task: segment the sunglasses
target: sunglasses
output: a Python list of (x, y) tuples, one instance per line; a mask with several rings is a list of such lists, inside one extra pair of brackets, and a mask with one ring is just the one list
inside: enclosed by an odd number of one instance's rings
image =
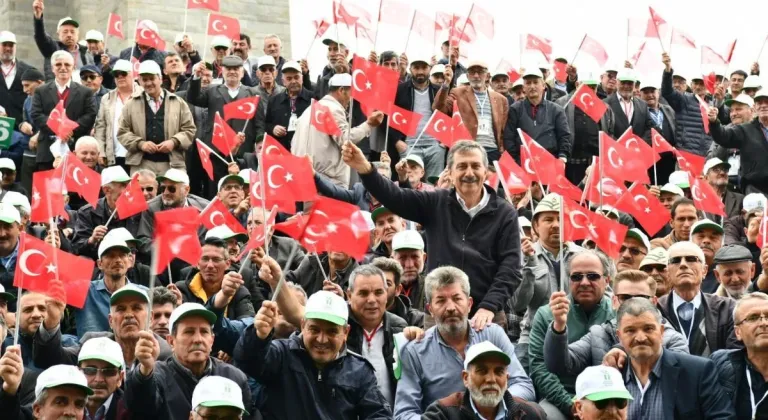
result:
[(613, 399), (606, 399), (598, 401), (593, 401), (593, 403), (598, 410), (605, 410), (610, 405), (615, 405), (618, 409), (622, 409), (626, 408), (628, 404), (628, 400), (615, 398)]
[(217, 51), (226, 51), (230, 48), (226, 47), (219, 46), (214, 48)]
[(621, 246), (620, 249), (620, 254), (622, 254), (627, 251), (629, 251), (630, 255), (634, 257), (636, 257), (642, 254), (642, 255), (646, 255), (646, 253), (641, 250), (640, 249), (635, 247), (631, 247)]
[(651, 299), (651, 296), (642, 294), (616, 294), (616, 296), (621, 302), (634, 298), (643, 298), (649, 300)]
[(128, 73), (126, 72), (119, 71), (115, 71), (113, 74), (115, 78), (120, 78), (129, 76), (128, 75)]
[(150, 192), (150, 193), (154, 191), (154, 187), (152, 186), (148, 186), (150, 187), (141, 187), (141, 190), (144, 192)]
[(119, 368), (114, 367), (108, 368), (85, 367), (80, 369), (85, 376), (92, 377), (97, 376), (98, 372), (104, 377), (108, 377), (110, 378), (116, 376), (119, 372)]
[(171, 194), (175, 194), (177, 190), (177, 187), (173, 185), (166, 186), (162, 185), (160, 187), (159, 185), (158, 191), (161, 195), (162, 194), (166, 191), (167, 191)]
[(674, 265), (679, 264), (684, 260), (686, 261), (685, 262), (690, 264), (700, 262), (699, 258), (695, 256), (678, 256), (674, 257), (670, 257), (669, 260), (669, 265), (676, 264)]
[(98, 78), (98, 75), (92, 74), (87, 74), (89, 75), (81, 76), (81, 80), (88, 81), (94, 80)]
[(594, 272), (586, 273), (575, 272), (570, 274), (570, 281), (575, 282), (581, 282), (585, 277), (591, 282), (595, 282), (601, 279), (602, 275)]

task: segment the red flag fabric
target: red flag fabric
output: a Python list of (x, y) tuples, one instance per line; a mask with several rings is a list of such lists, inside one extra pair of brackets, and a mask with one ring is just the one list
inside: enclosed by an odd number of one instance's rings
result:
[(212, 144), (223, 154), (228, 155), (238, 148), (238, 146), (236, 138), (237, 134), (221, 117), (217, 111), (214, 118), (214, 123), (212, 135)]
[(22, 232), (19, 237), (18, 258), (13, 278), (15, 287), (44, 294), (74, 307), (83, 308), (90, 285), (89, 274), (93, 272), (95, 264), (93, 260), (73, 255), (56, 248), (32, 235)]
[(652, 143), (656, 153), (670, 152), (674, 152), (676, 149), (672, 146), (669, 143), (655, 128), (651, 128), (651, 133)]
[(693, 176), (698, 177), (702, 175), (704, 166), (706, 162), (706, 158), (692, 153), (679, 150), (675, 150), (674, 152), (676, 156), (679, 168), (692, 174)]
[(436, 139), (445, 146), (450, 149), (454, 143), (452, 125), (453, 127), (453, 121), (451, 117), (439, 111), (435, 110), (432, 115), (425, 130), (425, 133), (430, 135)]
[(485, 184), (490, 186), (494, 191), (498, 190), (499, 183), (500, 183), (498, 174), (497, 173), (492, 171), (488, 171), (487, 174), (486, 181), (485, 179)]
[(311, 107), (311, 125), (320, 132), (333, 136), (340, 136), (342, 133), (340, 128), (328, 107), (322, 104), (318, 101), (313, 101)]
[(51, 112), (49, 116), (46, 124), (57, 137), (64, 138), (78, 127), (80, 127), (78, 123), (69, 119), (64, 108), (64, 102), (62, 99)]
[(628, 181), (635, 182), (650, 183), (647, 171), (648, 166), (644, 164), (643, 157), (635, 154), (619, 144), (604, 132), (600, 132), (601, 148), (599, 157), (602, 161), (604, 174), (618, 181)]
[(669, 223), (670, 217), (670, 213), (658, 199), (643, 185), (639, 183), (634, 183), (627, 192), (628, 196), (624, 198), (617, 203), (617, 209), (628, 213), (634, 217), (643, 228), (649, 236), (653, 236), (660, 230)]
[[(698, 99), (700, 113), (705, 133), (708, 134), (710, 133), (710, 129), (709, 124), (710, 123), (708, 113), (709, 105), (705, 102), (700, 97), (696, 95), (697, 101)], [(714, 86), (713, 89), (714, 91)]]
[(214, 180), (213, 168), (211, 160), (211, 155), (213, 151), (206, 146), (203, 142), (196, 138), (196, 145), (202, 166), (209, 178), (209, 179)]
[(547, 62), (551, 62), (552, 48), (551, 41), (545, 38), (530, 34), (526, 34), (525, 50), (533, 50), (541, 52), (545, 58)]
[(468, 25), (472, 25), (475, 30), (483, 34), (490, 39), (493, 39), (495, 34), (495, 25), (493, 16), (479, 6), (474, 2), (468, 17)]
[(123, 29), (123, 24), (121, 16), (110, 12), (108, 19), (108, 28), (107, 35), (112, 36), (124, 40), (125, 36)]
[(219, 0), (187, 0), (187, 9), (206, 9), (211, 11), (218, 12), (220, 8)]
[(276, 226), (275, 221), (278, 210), (275, 205), (267, 214), (265, 223), (259, 224), (254, 226), (249, 233), (249, 239), (245, 246), (242, 249), (240, 254), (237, 259), (240, 260), (248, 253), (252, 250), (263, 246), (266, 240), (267, 234), (269, 232)]
[(659, 32), (651, 19), (630, 18), (629, 21), (628, 35), (638, 37), (655, 38), (659, 37)]
[(234, 119), (249, 120), (255, 116), (258, 106), (260, 98), (259, 96), (254, 96), (250, 97), (247, 97), (227, 104), (223, 106), (224, 120), (227, 121)]
[(67, 169), (64, 178), (66, 187), (68, 191), (77, 193), (95, 208), (98, 201), (101, 188), (101, 177), (99, 173), (89, 168), (83, 163), (77, 157), (74, 153), (70, 153), (66, 160), (65, 164), (59, 166), (56, 170), (59, 175), (63, 169)]
[(691, 196), (695, 204), (696, 208), (704, 212), (724, 216), (725, 214), (725, 205), (719, 196), (707, 182), (699, 177), (694, 175), (689, 172), (689, 181), (691, 193)]
[(304, 235), (305, 229), (309, 220), (309, 214), (306, 215), (299, 213), (283, 222), (274, 225), (275, 230), (282, 232), (298, 241), (302, 246), (310, 252), (322, 252), (325, 248), (325, 244), (322, 237), (310, 235)]
[(620, 254), (620, 249), (626, 236), (628, 230), (627, 226), (599, 214), (593, 213), (590, 221), (592, 227), (588, 239), (593, 241), (601, 251), (602, 250), (610, 259), (616, 259)]
[(135, 39), (138, 44), (144, 46), (150, 47), (155, 49), (159, 51), (165, 51), (165, 41), (161, 38), (160, 34), (156, 32), (152, 29), (145, 25), (143, 21), (140, 21), (136, 28)]
[(140, 61), (135, 57), (131, 57), (130, 60), (132, 68), (132, 77), (133, 79), (137, 79), (139, 74)]
[(342, 4), (343, 0), (333, 1), (334, 19), (335, 24), (344, 23), (349, 29), (356, 25), (362, 26), (369, 28), (373, 21), (369, 12), (362, 8), (354, 4), (349, 4), (349, 2)]
[(268, 134), (265, 134), (263, 145), (263, 155), (281, 155), (279, 156), (291, 155), (291, 152), (288, 150), (273, 137)]
[(621, 137), (616, 142), (623, 146), (632, 153), (632, 157), (641, 158), (646, 169), (651, 166), (661, 158), (659, 154), (654, 152), (653, 148), (641, 138), (634, 134), (630, 126)]
[(417, 127), (423, 115), (399, 107), (392, 103), (388, 114), (390, 117), (389, 126), (394, 129), (410, 137), (415, 136), (417, 132)]
[(660, 27), (664, 25), (666, 25), (666, 21), (651, 7), (649, 5), (649, 10), (652, 24), (656, 27)]
[(123, 220), (136, 214), (138, 214), (148, 209), (148, 204), (144, 196), (140, 185), (138, 181), (138, 177), (134, 176), (124, 191), (116, 201), (116, 211), (119, 219)]
[[(561, 197), (561, 204), (563, 207), (564, 220), (560, 221), (563, 223), (563, 242), (580, 240), (588, 238), (591, 234), (589, 229), (592, 229), (590, 220), (594, 213), (588, 209), (569, 199)], [(596, 236), (596, 232), (591, 235)]]
[(685, 46), (691, 48), (696, 48), (696, 44), (692, 37), (683, 31), (677, 28), (672, 28), (671, 44), (675, 44)]
[(443, 28), (432, 18), (417, 10), (416, 9), (414, 18), (413, 18), (411, 30), (424, 40), (432, 42), (435, 37), (437, 31)]
[(586, 114), (595, 122), (599, 122), (606, 111), (607, 107), (603, 101), (599, 98), (594, 90), (586, 85), (582, 84), (575, 92), (571, 98), (575, 106), (582, 110)]
[(315, 38), (316, 39), (317, 39), (323, 36), (326, 31), (327, 31), (331, 24), (323, 19), (319, 19), (319, 20), (312, 21), (316, 29)]
[(726, 59), (727, 64), (730, 64), (735, 48), (737, 41), (735, 38), (728, 46), (726, 53), (723, 57)]
[(515, 69), (511, 68), (507, 73), (508, 76), (510, 80), (509, 79), (510, 86), (515, 83), (515, 82), (521, 78), (521, 74)]
[(646, 41), (644, 41), (640, 46), (637, 51), (631, 58), (631, 60), (634, 66), (636, 66), (644, 50), (646, 45)]
[(209, 14), (207, 34), (212, 36), (221, 35), (231, 39), (238, 39), (241, 31), (239, 20), (236, 18), (230, 17), (216, 13)]
[(608, 60), (608, 54), (604, 47), (597, 41), (587, 35), (585, 35), (581, 46), (579, 50), (584, 52), (594, 57), (601, 67), (604, 67)]
[(399, 72), (389, 69), (371, 62), (359, 56), (354, 56), (353, 61), (351, 97), (373, 108), (385, 110), (394, 102), (399, 79)]
[(286, 200), (276, 200), (273, 196), (268, 196), (266, 202), (263, 203), (263, 199), (261, 193), (261, 179), (258, 171), (252, 171), (250, 173), (250, 183), (249, 185), (250, 191), (249, 195), (251, 207), (254, 208), (261, 207), (263, 204), (267, 209), (277, 205), (279, 212), (292, 214), (296, 212), (296, 207), (295, 202)]
[(191, 206), (155, 212), (154, 241), (157, 251), (157, 274), (161, 274), (175, 257), (195, 266), (203, 252), (198, 236), (199, 216), (199, 210)]
[(715, 73), (711, 71), (708, 75), (704, 76), (703, 80), (704, 82), (705, 87), (710, 94), (714, 94), (717, 82)]
[(706, 46), (701, 46), (701, 65), (710, 65), (723, 66), (728, 64), (726, 59), (723, 56), (716, 52), (710, 47)]
[(51, 218), (58, 216), (67, 217), (63, 193), (64, 187), (59, 171), (55, 170), (33, 172), (31, 209), (30, 220), (32, 222), (49, 223)]
[(463, 119), (458, 108), (458, 102), (454, 101), (453, 105), (452, 120), (452, 124), (451, 128), (452, 132), (452, 140), (454, 144), (456, 141), (465, 140), (474, 140), (474, 139), (464, 123)]
[(561, 83), (565, 83), (568, 76), (566, 70), (567, 64), (557, 61), (555, 61), (553, 65), (554, 78)]
[(453, 14), (438, 12), (437, 15), (437, 20), (442, 29), (448, 30), (448, 35), (449, 45), (454, 46), (459, 46), (462, 41), (469, 43), (473, 42), (476, 38), (476, 32), (474, 27), (470, 21), (469, 23), (467, 18)]
[(359, 261), (364, 257), (369, 245), (369, 232), (365, 218), (358, 207), (354, 205), (325, 197), (317, 197), (313, 204), (311, 212), (303, 236), (310, 240), (321, 238), (324, 243), (326, 251), (344, 252)]
[(209, 230), (222, 225), (229, 227), (233, 232), (240, 233), (247, 233), (245, 228), (242, 225), (229, 211), (226, 206), (221, 200), (214, 198), (213, 202), (208, 206), (199, 215), (200, 224)]
[(593, 168), (593, 173), (591, 177), (589, 185), (587, 187), (587, 199), (591, 202), (596, 205), (601, 202), (601, 195), (603, 204), (614, 206), (627, 191), (623, 184), (607, 176), (601, 176), (599, 165), (595, 165)]
[(557, 175), (565, 175), (565, 165), (562, 160), (558, 159), (532, 139), (529, 135), (520, 129), (517, 130), (522, 143), (521, 152), (521, 160), (522, 166), (526, 173), (531, 176), (532, 180), (540, 181), (543, 185), (551, 185), (557, 181)]
[(562, 174), (557, 174), (555, 182), (549, 184), (549, 192), (556, 193), (575, 201), (580, 201), (583, 193), (581, 189), (574, 185)]
[(529, 175), (518, 165), (507, 151), (504, 151), (501, 157), (498, 161), (499, 170), (497, 175), (503, 180), (502, 184), (505, 188), (508, 195), (512, 195), (524, 192), (530, 187), (532, 181)]
[(768, 232), (765, 231), (768, 229), (768, 212), (764, 210), (761, 220), (759, 228), (758, 236), (756, 240), (756, 244), (760, 249), (764, 248), (766, 241), (765, 239), (768, 239)]
[(307, 157), (299, 157), (291, 155), (264, 154), (262, 158), (264, 176), (266, 181), (265, 192), (267, 199), (295, 202), (313, 200), (317, 195), (312, 166)]

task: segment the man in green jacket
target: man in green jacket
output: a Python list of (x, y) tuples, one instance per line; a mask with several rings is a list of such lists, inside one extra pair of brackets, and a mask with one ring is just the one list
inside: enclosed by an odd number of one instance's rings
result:
[(572, 417), (572, 401), (575, 391), (575, 376), (558, 376), (551, 373), (546, 369), (543, 352), (545, 336), (548, 328), (553, 328), (553, 321), (561, 323), (564, 317), (567, 319), (565, 326), (559, 326), (560, 332), (567, 325), (568, 343), (576, 341), (586, 334), (591, 326), (602, 324), (615, 316), (610, 297), (604, 294), (614, 272), (613, 262), (603, 254), (590, 250), (582, 250), (565, 263), (569, 279), (569, 295), (564, 291), (553, 292), (548, 306), (542, 306), (535, 314), (530, 335), (529, 353), (530, 365), (530, 376), (533, 382), (542, 407), (546, 412), (549, 419), (568, 419)]

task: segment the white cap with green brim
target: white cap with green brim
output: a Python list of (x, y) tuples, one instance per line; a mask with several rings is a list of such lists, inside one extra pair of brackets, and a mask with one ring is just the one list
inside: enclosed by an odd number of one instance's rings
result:
[(541, 201), (537, 204), (535, 208), (532, 217), (535, 218), (539, 213), (546, 212), (560, 212), (561, 199), (558, 194), (549, 194), (544, 196)]
[(98, 250), (98, 257), (100, 258), (108, 251), (112, 249), (119, 249), (123, 251), (128, 254), (131, 254), (131, 249), (125, 241), (118, 237), (113, 235), (109, 237), (105, 236), (99, 245)]
[(349, 309), (347, 304), (344, 299), (332, 292), (321, 290), (310, 296), (305, 307), (304, 319), (315, 319), (327, 321), (337, 325), (344, 326), (348, 324)]
[(8, 191), (5, 195), (2, 200), (3, 203), (6, 203), (18, 208), (21, 207), (22, 210), (29, 214), (31, 213), (31, 207), (28, 197), (18, 192), (12, 191)]
[(507, 366), (511, 363), (511, 358), (506, 353), (489, 341), (484, 341), (473, 345), (467, 350), (464, 362), (464, 370), (468, 370), (470, 364), (471, 364), (479, 358), (485, 356), (491, 355), (496, 356), (502, 359)]
[(694, 234), (703, 229), (712, 229), (722, 235), (724, 232), (723, 227), (713, 221), (709, 219), (703, 219), (696, 222), (691, 228), (690, 235), (692, 239)]
[(101, 173), (101, 186), (104, 186), (114, 182), (121, 183), (129, 183), (131, 180), (131, 178), (122, 166), (116, 165), (110, 167), (104, 168)]
[(666, 250), (662, 247), (657, 247), (652, 249), (651, 249), (641, 262), (639, 268), (649, 265), (655, 265), (668, 266), (668, 255)]
[(675, 171), (670, 174), (669, 179), (669, 183), (677, 186), (680, 188), (689, 188), (690, 186), (688, 173), (684, 171)]
[(176, 183), (180, 183), (188, 186), (190, 182), (187, 173), (178, 169), (172, 168), (167, 170), (165, 174), (157, 177), (157, 181), (160, 182), (164, 180), (168, 180)]
[(585, 73), (579, 75), (580, 83), (586, 85), (598, 85), (599, 83), (599, 78), (592, 72), (583, 72)]
[(238, 384), (231, 379), (219, 376), (206, 376), (198, 382), (194, 389), (191, 402), (193, 411), (201, 406), (209, 408), (216, 407), (228, 407), (237, 408), (247, 415), (249, 414), (245, 409), (242, 396), (242, 390)]
[(617, 369), (611, 367), (599, 365), (587, 367), (576, 379), (575, 394), (574, 401), (585, 399), (592, 401), (599, 401), (609, 399), (618, 399), (633, 400), (633, 398), (625, 386), (622, 375)]
[(207, 309), (202, 304), (191, 302), (186, 302), (176, 308), (172, 313), (169, 320), (169, 330), (173, 331), (173, 325), (185, 317), (192, 316), (198, 316), (202, 317), (212, 325), (216, 322), (217, 318), (215, 313)]
[(240, 242), (244, 242), (248, 241), (248, 235), (241, 233), (234, 232), (231, 228), (225, 225), (220, 225), (208, 230), (205, 235), (205, 239), (214, 238), (220, 239), (224, 241), (234, 238)]
[(660, 192), (665, 192), (673, 194), (681, 197), (685, 195), (684, 191), (680, 187), (676, 185), (671, 183), (666, 184), (660, 188)]
[(242, 186), (243, 185), (247, 184), (247, 183), (243, 177), (242, 177), (238, 174), (230, 174), (226, 176), (221, 178), (218, 183), (218, 191), (221, 191), (222, 188), (225, 183), (230, 180), (234, 180), (235, 181)]
[(746, 105), (751, 108), (754, 107), (754, 99), (748, 95), (744, 93), (740, 93), (737, 97), (725, 100), (725, 106), (730, 106), (734, 103), (740, 103)]
[(636, 228), (632, 228), (627, 231), (626, 237), (633, 238), (641, 242), (646, 249), (646, 250), (650, 250), (651, 248), (650, 242), (647, 236), (643, 232)]
[(622, 71), (618, 73), (617, 78), (620, 82), (633, 82), (633, 83), (637, 81), (637, 77), (634, 72), (630, 69), (622, 69)]
[(82, 346), (78, 355), (78, 363), (88, 360), (101, 360), (119, 368), (124, 367), (124, 361), (122, 349), (120, 345), (114, 341), (106, 337), (98, 337), (87, 340)]
[(0, 203), (0, 221), (10, 224), (13, 223), (20, 223), (21, 218), (18, 210), (12, 205), (8, 203)]
[(35, 395), (37, 399), (44, 390), (65, 386), (72, 386), (82, 389), (88, 396), (93, 395), (93, 390), (89, 387), (85, 376), (76, 366), (59, 364), (52, 366), (42, 372), (37, 379), (35, 389)]
[(246, 168), (241, 170), (238, 174), (243, 180), (246, 184), (250, 184), (250, 177), (252, 170), (248, 168)]
[(6, 302), (12, 302), (16, 300), (16, 297), (10, 293), (6, 292), (4, 286), (3, 287), (1, 283), (0, 285), (0, 299), (4, 299)]
[(115, 305), (117, 301), (125, 297), (133, 296), (134, 297), (138, 297), (144, 301), (148, 304), (149, 302), (149, 298), (147, 293), (147, 289), (143, 286), (138, 285), (131, 283), (124, 286), (113, 293), (110, 298), (110, 305)]

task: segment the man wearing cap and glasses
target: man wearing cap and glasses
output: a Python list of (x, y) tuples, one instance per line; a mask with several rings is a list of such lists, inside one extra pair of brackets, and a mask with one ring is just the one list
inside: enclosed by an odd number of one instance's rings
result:
[(237, 383), (227, 378), (219, 376), (208, 376), (199, 381), (194, 390), (192, 396), (192, 410), (190, 413), (190, 420), (207, 420), (211, 419), (226, 420), (234, 420), (241, 419), (249, 414), (245, 407), (243, 400), (242, 393)]
[(118, 140), (127, 150), (126, 163), (130, 168), (132, 174), (140, 169), (147, 168), (159, 175), (172, 168), (185, 169), (185, 150), (192, 145), (195, 127), (190, 109), (186, 102), (174, 94), (163, 89), (160, 66), (152, 60), (140, 63), (139, 72), (143, 92), (134, 92), (131, 98), (124, 106), (119, 123)]
[(684, 241), (673, 244), (668, 251), (669, 262), (668, 269), (672, 291), (659, 299), (658, 308), (673, 327), (688, 339), (690, 354), (707, 357), (716, 350), (740, 347), (733, 332), (733, 308), (735, 303), (733, 299), (702, 293), (702, 283), (707, 269), (704, 253), (698, 246), (691, 242)]
[(165, 361), (158, 361), (159, 343), (157, 337), (149, 331), (141, 331), (139, 340), (136, 345), (136, 357), (138, 362), (127, 375), (125, 390), (125, 400), (133, 415), (138, 418), (155, 419), (184, 420), (190, 418), (190, 412), (195, 408), (189, 396), (194, 394), (194, 387), (207, 377), (219, 376), (231, 379), (240, 390), (245, 411), (253, 413), (250, 393), (245, 374), (237, 368), (210, 356), (214, 339), (213, 326), (217, 321), (216, 315), (198, 303), (184, 303), (173, 311), (169, 324), (171, 333), (167, 338), (173, 349), (173, 357)]
[(753, 279), (755, 279), (755, 265), (752, 261), (752, 254), (745, 246), (738, 244), (730, 244), (722, 247), (716, 253), (713, 262), (715, 266), (714, 274), (719, 284), (718, 288), (714, 294), (723, 297), (730, 297), (737, 300), (753, 289)]
[(79, 22), (68, 16), (59, 20), (57, 26), (57, 34), (58, 40), (53, 40), (51, 36), (46, 33), (43, 20), (44, 4), (44, 0), (35, 0), (32, 6), (33, 10), (34, 36), (38, 49), (42, 55), (44, 60), (44, 72), (46, 77), (46, 81), (51, 81), (54, 77), (54, 69), (52, 69), (54, 63), (49, 61), (55, 51), (61, 50), (69, 53), (73, 58), (73, 69), (79, 69), (85, 65), (94, 64), (94, 59), (93, 55), (89, 54), (87, 47), (78, 45), (79, 37)]
[(28, 195), (27, 191), (21, 184), (16, 182), (17, 167), (15, 162), (10, 158), (5, 157), (0, 159), (0, 200), (1, 202), (8, 192), (15, 192), (26, 196)]
[(299, 117), (311, 106), (312, 92), (303, 86), (303, 77), (301, 68), (299, 63), (295, 61), (288, 61), (283, 64), (282, 71), (282, 84), (285, 88), (284, 92), (277, 93), (269, 98), (265, 123), (266, 127), (266, 132), (274, 137), (287, 149), (291, 150), (291, 141), (294, 135)]
[(25, 72), (33, 67), (25, 62), (17, 59), (16, 55), (17, 51), (17, 42), (15, 34), (9, 31), (0, 31), (0, 69), (2, 70), (0, 76), (0, 107), (4, 108), (8, 117), (15, 119), (15, 129), (19, 129), (24, 119), (23, 116), (24, 104), (27, 97), (23, 88), (23, 76)]
[[(17, 209), (6, 202), (0, 203), (0, 284), (9, 292), (12, 296), (16, 296), (17, 288), (13, 286), (18, 255), (19, 237), (21, 230), (21, 218)], [(10, 309), (12, 311), (16, 309), (14, 304)], [(6, 303), (10, 302), (6, 298)]]
[(507, 380), (508, 376), (507, 367), (511, 362), (510, 357), (489, 341), (474, 344), (467, 350), (462, 377), (466, 390), (454, 393), (431, 404), (421, 418), (427, 420), (472, 419), (514, 419), (518, 418), (533, 419), (547, 419), (545, 412), (536, 404), (514, 396), (507, 392)]
[(425, 311), (424, 286), (424, 277), (426, 274), (424, 271), (427, 256), (423, 239), (420, 233), (414, 230), (405, 230), (395, 234), (392, 240), (392, 258), (396, 260), (402, 268), (402, 273), (400, 281), (402, 288), (402, 297), (409, 300), (409, 305), (413, 305), (416, 310)]
[(703, 169), (703, 174), (706, 181), (718, 195), (725, 207), (725, 216), (714, 214), (704, 213), (705, 217), (710, 219), (722, 225), (725, 219), (740, 214), (744, 195), (733, 191), (733, 187), (729, 186), (729, 171), (732, 165), (717, 158), (712, 158), (707, 160)]
[(277, 83), (277, 68), (275, 60), (271, 55), (266, 55), (259, 58), (257, 63), (256, 76), (259, 81), (258, 85), (254, 88), (257, 93), (265, 104), (268, 103), (271, 98), (281, 93), (285, 92), (286, 88)]
[(94, 105), (98, 114), (102, 98), (110, 91), (103, 86), (103, 78), (101, 69), (94, 65), (87, 65), (80, 69), (80, 78), (82, 84), (90, 89), (94, 93), (93, 98)]
[(702, 292), (707, 293), (715, 293), (718, 285), (717, 279), (714, 273), (715, 265), (713, 261), (716, 253), (721, 248), (723, 241), (723, 230), (720, 225), (706, 218), (695, 223), (691, 228), (690, 241), (701, 248), (705, 256), (704, 264), (706, 264), (708, 271), (702, 283), (701, 288)]
[(626, 270), (637, 270), (643, 259), (648, 253), (651, 248), (650, 242), (645, 234), (637, 228), (633, 228), (628, 230), (625, 238), (620, 250), (619, 256), (616, 261), (616, 271), (619, 273)]
[(656, 297), (660, 297), (667, 294), (671, 288), (668, 269), (667, 270), (668, 258), (667, 251), (661, 247), (657, 247), (650, 250), (640, 263), (639, 269), (653, 278), (656, 282)]
[(623, 382), (621, 373), (614, 368), (603, 366), (593, 366), (588, 368), (578, 376), (576, 383), (576, 395), (574, 399), (574, 413), (580, 420), (599, 420), (609, 418), (619, 420), (627, 420), (627, 405), (633, 399)]
[(137, 90), (142, 90), (133, 81), (131, 63), (125, 60), (117, 60), (111, 70), (116, 86), (115, 90), (110, 91), (102, 98), (94, 128), (94, 136), (97, 140), (99, 145), (99, 162), (102, 167), (111, 166), (117, 164), (128, 170), (125, 161), (127, 150), (118, 140), (118, 131), (120, 120), (125, 104)]
[(128, 410), (124, 405), (122, 385), (124, 380), (126, 367), (123, 360), (122, 348), (116, 342), (106, 337), (100, 337), (85, 341), (78, 355), (78, 367), (85, 376), (89, 386), (93, 391), (86, 404), (86, 419), (93, 420), (99, 419), (108, 420), (118, 419), (128, 415)]
[(497, 69), (491, 76), (491, 88), (496, 92), (501, 94), (507, 98), (509, 104), (511, 105), (514, 101), (509, 94), (510, 90), (509, 76), (507, 72), (503, 69)]

